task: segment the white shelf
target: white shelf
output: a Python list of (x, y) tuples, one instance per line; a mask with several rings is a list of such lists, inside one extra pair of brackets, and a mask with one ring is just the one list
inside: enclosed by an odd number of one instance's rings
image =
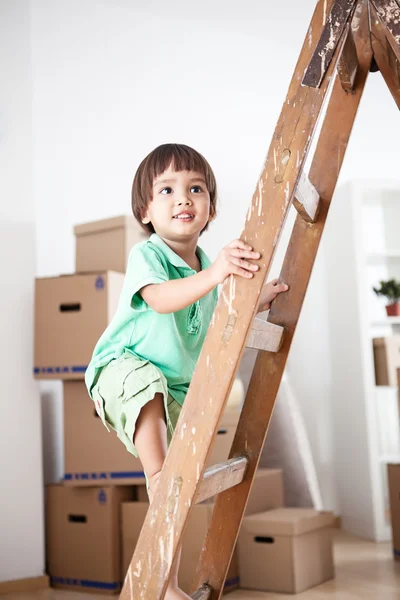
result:
[(390, 259), (400, 260), (400, 250), (396, 251), (376, 252), (366, 254), (366, 258), (368, 262), (377, 262), (384, 261)]
[(397, 316), (393, 317), (384, 317), (381, 319), (374, 319), (371, 321), (371, 325), (374, 326), (383, 326), (400, 325), (400, 316)]
[(394, 454), (390, 455), (382, 455), (380, 458), (380, 462), (384, 464), (396, 463), (400, 463), (400, 454)]

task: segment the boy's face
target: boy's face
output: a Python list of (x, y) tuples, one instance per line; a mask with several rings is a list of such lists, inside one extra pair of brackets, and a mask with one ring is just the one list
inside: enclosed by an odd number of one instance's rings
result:
[(157, 234), (163, 238), (175, 241), (197, 239), (203, 229), (213, 216), (210, 211), (210, 197), (203, 174), (193, 171), (175, 171), (170, 167), (157, 177), (153, 183), (153, 197), (142, 219), (143, 223), (151, 222)]

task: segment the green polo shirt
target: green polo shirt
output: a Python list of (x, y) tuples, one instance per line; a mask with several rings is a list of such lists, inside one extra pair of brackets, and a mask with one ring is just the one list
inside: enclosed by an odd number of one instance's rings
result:
[[(90, 395), (100, 369), (114, 359), (120, 357), (126, 350), (142, 359), (147, 359), (161, 370), (167, 379), (169, 393), (179, 404), (183, 404), (218, 298), (217, 288), (192, 305), (174, 313), (160, 314), (152, 310), (138, 292), (144, 286), (192, 276), (197, 273), (165, 243), (157, 234), (153, 234), (149, 239), (134, 246), (131, 251), (118, 307), (115, 315), (96, 345), (91, 361), (85, 373), (85, 380)], [(202, 270), (210, 266), (211, 261), (198, 246), (196, 252), (200, 261)]]

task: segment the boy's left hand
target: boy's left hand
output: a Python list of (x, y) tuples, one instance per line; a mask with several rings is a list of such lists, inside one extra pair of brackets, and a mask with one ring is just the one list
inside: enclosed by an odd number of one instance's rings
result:
[(283, 283), (279, 283), (279, 279), (274, 279), (267, 283), (264, 287), (261, 292), (260, 303), (258, 308), (258, 312), (262, 312), (270, 309), (272, 301), (273, 301), (279, 293), (285, 292), (289, 289), (288, 285)]

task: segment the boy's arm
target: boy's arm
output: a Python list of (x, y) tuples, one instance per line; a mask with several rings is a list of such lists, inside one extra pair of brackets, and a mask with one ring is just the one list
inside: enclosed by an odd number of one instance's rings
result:
[(213, 277), (212, 272), (209, 268), (196, 274), (183, 279), (171, 280), (158, 284), (151, 284), (144, 287), (139, 291), (144, 300), (155, 312), (163, 314), (176, 312), (189, 306), (208, 294), (218, 284)]
[(253, 278), (253, 273), (260, 268), (246, 259), (258, 260), (261, 254), (252, 251), (251, 247), (241, 240), (234, 240), (220, 252), (214, 263), (203, 271), (183, 279), (172, 280), (157, 284), (150, 284), (141, 288), (140, 293), (143, 299), (154, 311), (162, 314), (176, 312), (189, 306), (206, 295), (215, 287), (226, 279), (230, 274), (236, 274), (246, 278)]

